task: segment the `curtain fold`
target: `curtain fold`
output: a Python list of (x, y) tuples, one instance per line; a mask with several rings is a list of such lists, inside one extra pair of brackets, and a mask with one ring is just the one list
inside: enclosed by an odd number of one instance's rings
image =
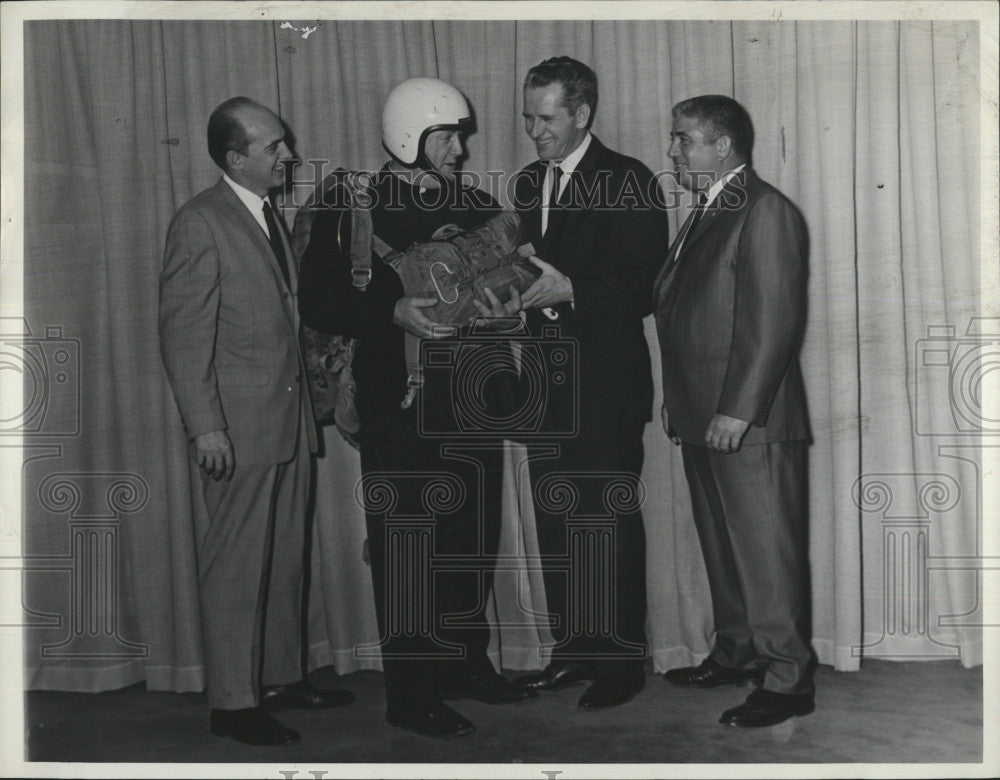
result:
[[(966, 666), (982, 663), (980, 573), (959, 563), (982, 553), (982, 436), (992, 431), (980, 405), (983, 357), (1000, 331), (980, 310), (978, 28), (973, 22), (437, 21), (207, 22), (95, 21), (25, 22), (25, 284), (23, 353), (41, 366), (38, 383), (48, 404), (27, 423), (22, 471), (26, 680), (28, 687), (94, 691), (145, 681), (150, 689), (189, 691), (203, 686), (192, 520), (204, 510), (157, 349), (157, 280), (167, 226), (176, 208), (219, 176), (204, 147), (207, 116), (222, 100), (240, 93), (281, 111), (301, 158), (349, 168), (378, 169), (387, 157), (381, 145), (381, 105), (392, 86), (408, 76), (434, 75), (455, 83), (468, 97), (477, 119), (465, 167), (507, 205), (506, 177), (534, 159), (520, 116), (521, 84), (529, 67), (557, 53), (590, 63), (601, 80), (594, 134), (654, 169), (675, 206), (668, 215), (672, 236), (687, 214), (688, 200), (669, 174), (670, 107), (682, 98), (710, 92), (732, 95), (747, 107), (756, 124), (755, 168), (803, 210), (810, 236), (809, 314), (802, 359), (815, 442), (810, 450), (810, 545), (816, 650), (821, 663), (856, 670), (863, 658), (959, 658)], [(661, 382), (655, 327), (646, 320), (656, 390), (654, 420), (644, 433), (649, 647), (657, 671), (701, 659), (711, 647), (711, 606), (678, 449), (660, 431)], [(365, 521), (353, 493), (361, 473), (356, 452), (329, 429), (317, 468), (309, 606), (309, 667), (332, 664), (342, 673), (380, 666), (354, 649), (377, 640), (369, 570), (362, 557)], [(494, 660), (507, 669), (538, 668), (548, 657), (541, 578), (522, 564), (537, 548), (521, 447), (509, 447), (501, 568), (496, 577)], [(303, 163), (283, 211), (289, 225), (316, 172)]]

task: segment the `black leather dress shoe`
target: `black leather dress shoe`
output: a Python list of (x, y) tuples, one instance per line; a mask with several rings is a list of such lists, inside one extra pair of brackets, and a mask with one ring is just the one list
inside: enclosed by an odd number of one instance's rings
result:
[(336, 690), (326, 691), (315, 688), (303, 682), (281, 686), (275, 686), (267, 688), (263, 691), (261, 698), (262, 705), (271, 711), (275, 711), (286, 708), (294, 708), (312, 710), (326, 709), (348, 705), (354, 701), (354, 696), (351, 692), (344, 690)]
[(473, 723), (443, 703), (438, 702), (421, 709), (410, 709), (403, 711), (386, 711), (386, 721), (391, 725), (396, 726), (423, 736), (444, 738), (461, 736), (475, 731), (475, 727)]
[(513, 684), (531, 691), (554, 691), (595, 680), (597, 676), (591, 664), (575, 662), (552, 662), (541, 672), (523, 676), (516, 679)]
[(723, 713), (718, 722), (728, 725), (744, 727), (759, 727), (776, 725), (792, 717), (810, 714), (815, 708), (813, 697), (809, 694), (797, 695), (777, 693), (763, 689), (757, 689), (750, 694), (744, 703)]
[(763, 680), (763, 673), (756, 669), (734, 669), (721, 666), (709, 656), (699, 665), (695, 667), (683, 667), (669, 670), (663, 674), (664, 679), (675, 684), (693, 686), (703, 688), (710, 688), (728, 684), (745, 685), (747, 681), (752, 681), (759, 685)]
[(519, 686), (493, 670), (489, 670), (458, 681), (450, 682), (439, 686), (439, 692), (442, 699), (448, 700), (471, 699), (490, 704), (503, 704), (519, 702), (537, 698), (537, 693), (533, 690)]
[(229, 736), (243, 743), (253, 745), (278, 745), (297, 742), (301, 739), (299, 733), (284, 726), (260, 706), (242, 709), (232, 710), (212, 709), (210, 715), (210, 732), (217, 736)]
[(598, 676), (577, 702), (580, 707), (593, 709), (614, 707), (628, 702), (644, 688), (645, 675), (641, 667), (636, 670)]

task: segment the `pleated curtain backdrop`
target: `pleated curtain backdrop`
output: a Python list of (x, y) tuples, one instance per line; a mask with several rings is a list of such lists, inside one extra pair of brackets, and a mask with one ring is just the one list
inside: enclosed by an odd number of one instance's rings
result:
[[(192, 528), (202, 505), (190, 472), (181, 423), (160, 363), (156, 332), (157, 282), (166, 230), (174, 210), (220, 175), (206, 154), (205, 127), (210, 110), (229, 96), (244, 94), (278, 110), (292, 132), (299, 158), (374, 170), (387, 159), (380, 143), (380, 105), (393, 85), (412, 75), (437, 75), (464, 90), (477, 117), (466, 170), (512, 172), (534, 159), (520, 119), (520, 85), (529, 67), (554, 54), (568, 54), (591, 64), (601, 80), (594, 134), (657, 171), (669, 171), (670, 107), (680, 99), (708, 92), (732, 95), (748, 108), (756, 125), (755, 168), (803, 210), (810, 232), (809, 322), (802, 357), (815, 440), (810, 452), (810, 539), (815, 647), (821, 663), (856, 670), (862, 658), (958, 658), (968, 667), (982, 662), (980, 575), (950, 562), (982, 554), (980, 419), (975, 378), (962, 375), (993, 322), (979, 318), (979, 30), (974, 22), (384, 21), (310, 22), (28, 21), (25, 25), (25, 319), (36, 354), (49, 361), (62, 344), (70, 365), (69, 380), (53, 390), (43, 421), (25, 436), (22, 521), (26, 684), (30, 687), (94, 692), (144, 681), (150, 689), (188, 691), (203, 687)], [(309, 665), (333, 664), (340, 673), (379, 666), (353, 649), (377, 639), (369, 571), (361, 555), (366, 531), (353, 493), (360, 471), (356, 452), (328, 431), (325, 457), (318, 464), (309, 626)], [(711, 645), (711, 607), (679, 455), (654, 421), (645, 432), (645, 467), (650, 649), (656, 670), (701, 659)], [(515, 562), (536, 549), (528, 487), (517, 479), (518, 447), (510, 446), (503, 541), (506, 563), (495, 589), (495, 659), (507, 669), (534, 669), (544, 663), (548, 632), (529, 617), (545, 605), (537, 572), (518, 570)], [(651, 318), (646, 324), (660, 404), (659, 357)], [(671, 236), (686, 216), (686, 198), (669, 215)]]

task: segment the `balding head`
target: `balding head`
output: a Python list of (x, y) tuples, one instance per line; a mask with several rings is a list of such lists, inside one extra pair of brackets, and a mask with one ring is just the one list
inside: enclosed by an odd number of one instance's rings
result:
[(285, 162), (291, 159), (291, 153), (285, 140), (285, 129), (279, 117), (269, 109), (249, 99), (240, 97), (231, 99), (220, 105), (211, 116), (208, 129), (209, 151), (214, 161), (233, 181), (263, 198), (271, 189), (282, 186), (285, 180)]
[(227, 153), (232, 150), (246, 155), (250, 139), (247, 132), (248, 118), (251, 114), (262, 111), (272, 113), (254, 100), (244, 97), (234, 97), (220, 104), (211, 114), (207, 128), (208, 150), (213, 161), (224, 171), (228, 172)]

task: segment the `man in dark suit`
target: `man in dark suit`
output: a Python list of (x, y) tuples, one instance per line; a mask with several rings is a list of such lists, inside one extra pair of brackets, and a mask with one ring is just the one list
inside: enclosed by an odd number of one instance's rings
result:
[(170, 224), (160, 280), (159, 330), (161, 354), (201, 478), (209, 526), (197, 530), (197, 563), (211, 732), (251, 744), (280, 744), (299, 740), (299, 735), (276, 720), (267, 710), (290, 706), (314, 709), (348, 704), (354, 698), (346, 691), (321, 692), (302, 682), (300, 621), (305, 518), (311, 459), (316, 450), (316, 435), (298, 340), (297, 279), (289, 241), (269, 202), (268, 191), (284, 183), (284, 161), (290, 158), (281, 121), (274, 113), (247, 98), (232, 98), (215, 109), (208, 123), (209, 154), (224, 173), (218, 182), (183, 205)]
[(711, 95), (685, 100), (674, 107), (670, 151), (681, 185), (699, 195), (699, 203), (680, 230), (656, 281), (655, 306), (663, 372), (665, 432), (681, 449), (711, 590), (716, 638), (711, 653), (699, 666), (668, 670), (666, 680), (704, 688), (753, 680), (760, 685), (743, 704), (723, 713), (720, 722), (737, 726), (766, 726), (813, 711), (813, 695), (807, 531), (807, 448), (810, 436), (803, 383), (797, 355), (805, 326), (808, 246), (806, 226), (798, 210), (782, 193), (757, 177), (750, 165), (754, 131), (746, 110), (730, 97)]
[[(521, 684), (536, 690), (553, 690), (586, 681), (593, 682), (578, 702), (588, 708), (614, 707), (631, 699), (644, 685), (645, 627), (645, 541), (641, 509), (642, 433), (651, 416), (653, 392), (649, 351), (641, 319), (651, 311), (649, 295), (666, 239), (666, 220), (656, 180), (644, 164), (606, 148), (590, 131), (597, 103), (597, 78), (589, 66), (567, 57), (554, 57), (529, 70), (524, 84), (523, 119), (540, 159), (518, 173), (515, 204), (538, 256), (532, 260), (542, 274), (521, 298), (530, 330), (536, 338), (555, 326), (574, 354), (566, 382), (558, 369), (547, 376), (547, 409), (538, 431), (543, 437), (528, 455), (548, 611), (556, 641), (551, 662), (542, 672), (521, 678)], [(572, 496), (563, 504), (558, 496)]]

